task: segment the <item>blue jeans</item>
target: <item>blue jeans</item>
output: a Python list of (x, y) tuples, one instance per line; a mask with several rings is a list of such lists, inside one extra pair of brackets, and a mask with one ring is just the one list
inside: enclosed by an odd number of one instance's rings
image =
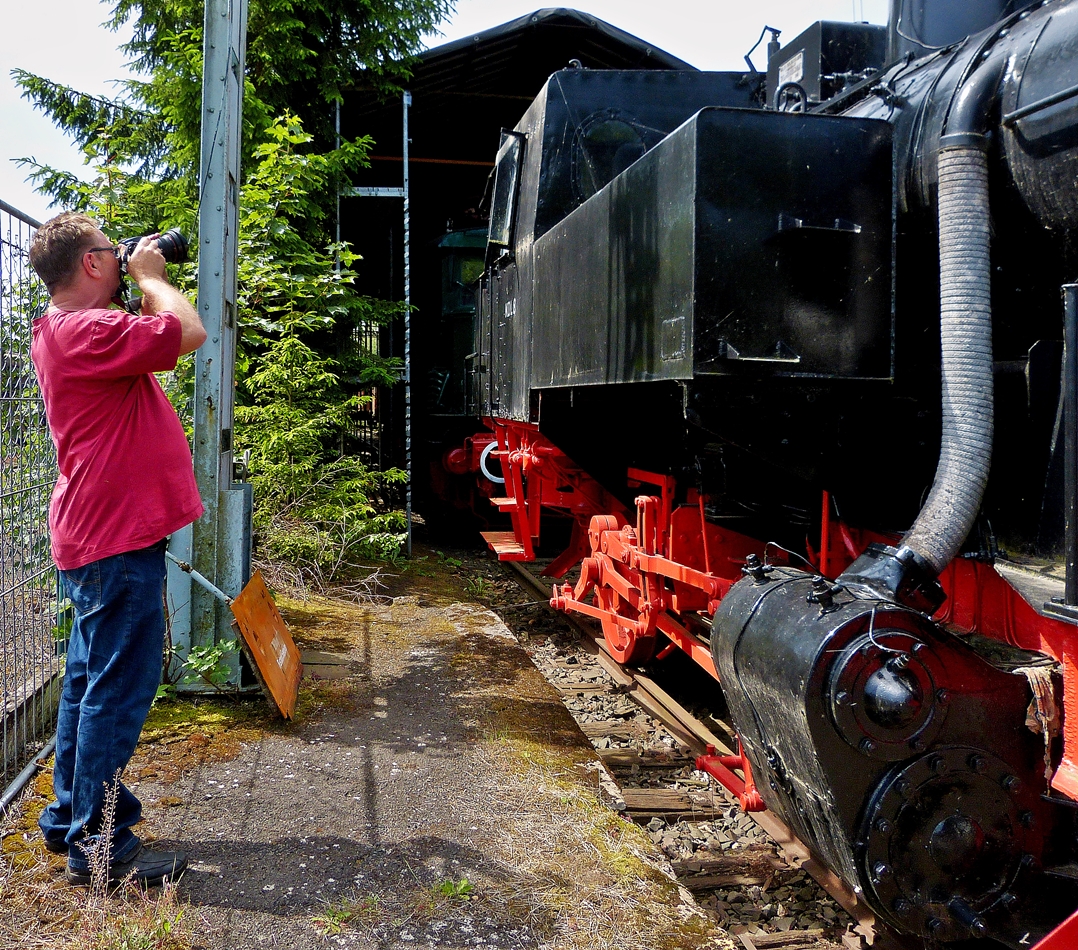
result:
[(106, 787), (119, 782), (111, 839), (110, 860), (122, 860), (141, 843), (131, 829), (141, 818), (141, 802), (117, 778), (132, 756), (161, 679), (163, 655), (164, 621), (165, 541), (148, 548), (112, 556), (60, 574), (66, 595), (74, 605), (75, 617), (68, 646), (64, 683), (59, 706), (53, 784), (56, 799), (43, 812), (38, 822), (47, 841), (55, 847), (67, 842), (70, 868), (84, 872), (88, 866), (88, 850), (96, 847), (100, 838)]

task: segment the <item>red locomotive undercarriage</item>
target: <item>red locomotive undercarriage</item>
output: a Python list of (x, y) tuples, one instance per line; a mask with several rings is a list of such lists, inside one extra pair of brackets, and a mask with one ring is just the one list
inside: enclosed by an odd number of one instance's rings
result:
[[(705, 630), (723, 597), (744, 574), (746, 563), (796, 565), (799, 555), (708, 522), (704, 511), (708, 498), (689, 488), (684, 503), (676, 504), (674, 478), (629, 468), (629, 485), (654, 489), (636, 496), (636, 518), (631, 522), (625, 507), (530, 424), (500, 419), (485, 419), (493, 434), (478, 435), (453, 452), (452, 469), (481, 471), (490, 479), (487, 456), (501, 461), (505, 493), (489, 500), (511, 516), (513, 531), (484, 531), (484, 538), (502, 560), (533, 560), (539, 535), (540, 511), (545, 508), (573, 518), (571, 545), (543, 573), (560, 578), (579, 562), (581, 569), (577, 584), (555, 584), (550, 604), (557, 609), (584, 614), (600, 621), (609, 653), (621, 663), (634, 664), (662, 658), (679, 648), (718, 680), (709, 644), (693, 630)], [(1073, 651), (1073, 625), (1039, 614), (989, 563), (956, 557), (939, 578), (947, 599), (932, 619), (960, 637), (976, 634), (1052, 657), (1062, 667), (1063, 708), (1078, 708), (1078, 662)], [(839, 576), (873, 541), (892, 545), (897, 538), (857, 529), (833, 517), (829, 495), (822, 493), (822, 533), (816, 544), (806, 539), (805, 568), (827, 579)], [(740, 754), (701, 756), (696, 763), (736, 796), (742, 808), (753, 812), (766, 807), (755, 787), (748, 760)], [(1078, 722), (1061, 722), (1056, 714), (1048, 735), (1061, 724), (1062, 756), (1052, 769), (1051, 788), (1078, 801)], [(1043, 702), (1055, 710), (1054, 696), (1046, 696)]]

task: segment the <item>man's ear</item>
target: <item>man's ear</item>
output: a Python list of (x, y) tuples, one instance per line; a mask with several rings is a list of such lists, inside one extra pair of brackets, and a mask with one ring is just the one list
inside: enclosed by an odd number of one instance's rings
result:
[(81, 270), (94, 279), (100, 279), (104, 277), (104, 273), (102, 270), (96, 254), (87, 251), (82, 254), (80, 261)]

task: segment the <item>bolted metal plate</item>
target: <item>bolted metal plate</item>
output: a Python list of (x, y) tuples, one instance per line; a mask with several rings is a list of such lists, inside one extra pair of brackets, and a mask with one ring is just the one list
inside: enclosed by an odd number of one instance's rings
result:
[(864, 872), (879, 905), (888, 909), (904, 929), (941, 941), (983, 936), (987, 923), (981, 917), (1006, 908), (1025, 857), (1035, 851), (1037, 834), (1033, 829), (1037, 795), (1016, 777), (1011, 766), (985, 751), (969, 747), (937, 748), (894, 771), (880, 783), (867, 809), (862, 830)]
[(930, 746), (940, 732), (946, 717), (947, 692), (937, 688), (944, 680), (943, 666), (932, 647), (916, 634), (890, 627), (888, 613), (881, 612), (876, 628), (853, 640), (835, 662), (829, 677), (828, 698), (831, 715), (837, 730), (849, 744), (868, 757), (897, 762)]

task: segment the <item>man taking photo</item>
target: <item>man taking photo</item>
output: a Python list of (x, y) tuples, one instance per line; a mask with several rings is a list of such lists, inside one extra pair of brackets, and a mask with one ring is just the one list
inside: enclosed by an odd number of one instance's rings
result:
[[(55, 799), (38, 819), (49, 851), (68, 854), (66, 877), (73, 883), (90, 884), (90, 867), (106, 868), (110, 884), (129, 878), (147, 886), (178, 877), (187, 866), (184, 854), (145, 848), (132, 828), (141, 818), (141, 802), (119, 779), (132, 755), (161, 679), (164, 631), (165, 538), (201, 516), (203, 509), (194, 478), (191, 454), (181, 423), (153, 373), (175, 369), (178, 358), (197, 349), (207, 337), (195, 307), (166, 279), (164, 259), (153, 235), (142, 238), (130, 254), (110, 241), (89, 217), (66, 211), (38, 228), (29, 250), (30, 262), (50, 292), (50, 308), (34, 321), (31, 353), (57, 454), (59, 474), (49, 507), (52, 555), (74, 612), (58, 718), (53, 784)], [(143, 295), (141, 314), (110, 307), (122, 286), (121, 259)], [(106, 789), (117, 784), (112, 822), (105, 820)]]

